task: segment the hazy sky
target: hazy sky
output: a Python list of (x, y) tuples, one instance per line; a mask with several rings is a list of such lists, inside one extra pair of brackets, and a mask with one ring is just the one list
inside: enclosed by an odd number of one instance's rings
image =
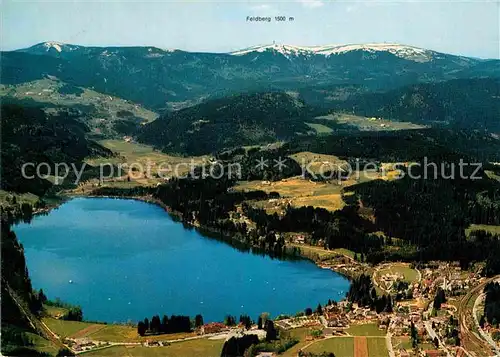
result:
[[(198, 51), (224, 52), (260, 44), (269, 44), (275, 41), (280, 44), (311, 45), (378, 42), (402, 43), (452, 53), (487, 58), (500, 58), (499, 25), (500, 1), (439, 1), (435, 0), (419, 1), (384, 1), (376, 0), (354, 1), (305, 0), (271, 1), (88, 1), (50, 1), (0, 0), (2, 21), (1, 36), (1, 48), (5, 50), (18, 49), (49, 40), (84, 45), (142, 45)], [(273, 22), (247, 22), (247, 16), (272, 16)], [(284, 23), (274, 21), (274, 16), (295, 17)]]

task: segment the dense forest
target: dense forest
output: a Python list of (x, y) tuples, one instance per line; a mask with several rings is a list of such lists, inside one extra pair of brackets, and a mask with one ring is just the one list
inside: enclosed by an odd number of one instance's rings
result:
[[(40, 177), (54, 175), (56, 164), (61, 163), (74, 164), (77, 169), (81, 167), (83, 159), (90, 156), (111, 156), (111, 151), (86, 138), (87, 128), (72, 111), (60, 111), (56, 114), (47, 115), (40, 107), (23, 107), (15, 105), (2, 105), (1, 110), (2, 143), (1, 158), (1, 180), (2, 189), (17, 192), (29, 192), (42, 195), (53, 185), (50, 181)], [(25, 167), (25, 177), (23, 177), (22, 170), (24, 164), (33, 164)], [(40, 168), (38, 174), (36, 168)]]
[[(187, 332), (191, 332), (191, 321), (189, 316), (171, 315), (170, 318), (166, 315), (163, 315), (162, 319), (160, 319), (159, 315), (155, 315), (150, 320), (146, 318), (138, 323), (137, 329), (139, 335), (143, 336), (147, 334), (155, 334)], [(203, 319), (201, 315), (197, 315), (195, 319), (196, 327), (200, 327), (203, 323)]]

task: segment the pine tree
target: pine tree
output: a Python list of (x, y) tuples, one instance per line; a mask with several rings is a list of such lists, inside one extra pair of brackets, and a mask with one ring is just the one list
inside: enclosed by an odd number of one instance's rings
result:
[(412, 321), (410, 327), (410, 331), (412, 342), (412, 347), (415, 348), (417, 347), (418, 343), (418, 335), (417, 331), (413, 322)]
[(161, 322), (161, 326), (160, 330), (165, 333), (169, 332), (168, 331), (168, 317), (165, 315), (164, 314)]
[(195, 316), (195, 322), (194, 324), (196, 328), (197, 328), (201, 327), (204, 323), (203, 318), (201, 314), (199, 314)]
[(387, 298), (387, 302), (385, 310), (386, 312), (391, 313), (393, 312), (392, 301), (390, 294), (389, 294)]
[(145, 323), (141, 321), (141, 322), (138, 323), (137, 329), (138, 333), (140, 336), (144, 336), (146, 332), (146, 330)]
[(277, 339), (277, 332), (273, 321), (269, 319), (267, 319), (265, 325), (266, 337), (266, 341), (272, 341)]

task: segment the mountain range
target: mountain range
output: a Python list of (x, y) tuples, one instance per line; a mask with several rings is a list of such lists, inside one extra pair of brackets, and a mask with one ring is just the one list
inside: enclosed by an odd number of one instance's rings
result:
[(421, 82), (434, 82), (462, 78), (499, 77), (500, 60), (488, 60), (452, 55), (405, 45), (388, 44), (347, 45), (307, 47), (279, 45), (258, 46), (230, 53), (204, 53), (175, 50), (165, 50), (154, 47), (89, 47), (51, 42), (44, 42), (22, 50), (2, 52), (2, 72), (1, 83), (11, 85), (51, 77), (70, 84), (91, 89), (138, 103), (150, 109), (159, 111), (183, 108), (207, 100), (245, 91), (283, 91), (322, 86), (343, 85), (356, 85), (374, 91), (383, 91)]

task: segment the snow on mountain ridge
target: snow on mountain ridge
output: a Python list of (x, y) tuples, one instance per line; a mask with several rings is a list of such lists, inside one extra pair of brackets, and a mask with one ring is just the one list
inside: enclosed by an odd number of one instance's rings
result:
[(373, 43), (369, 44), (358, 44), (336, 45), (314, 46), (304, 46), (282, 45), (274, 44), (270, 45), (256, 46), (229, 53), (232, 55), (242, 55), (254, 52), (264, 52), (268, 50), (274, 50), (288, 57), (291, 55), (313, 55), (311, 54), (328, 56), (346, 53), (352, 51), (361, 50), (373, 53), (376, 52), (389, 52), (399, 57), (416, 61), (428, 61), (432, 59), (433, 51), (406, 45), (383, 43)]

